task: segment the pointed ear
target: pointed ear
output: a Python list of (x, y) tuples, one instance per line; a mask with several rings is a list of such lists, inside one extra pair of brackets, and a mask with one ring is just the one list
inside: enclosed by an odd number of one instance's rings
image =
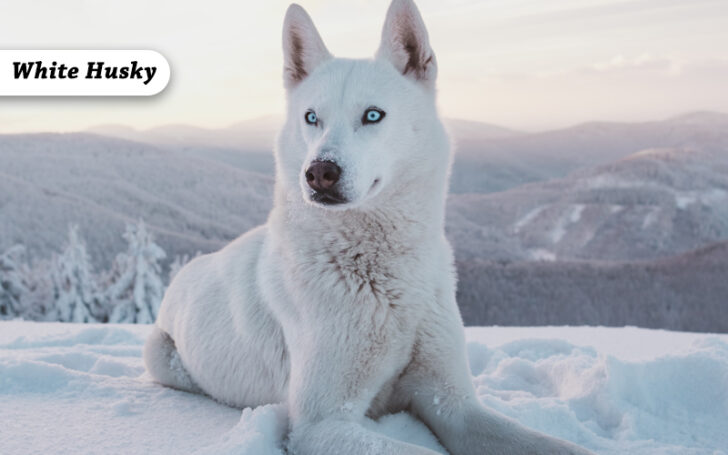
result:
[(332, 57), (326, 48), (310, 17), (302, 7), (296, 4), (291, 4), (286, 13), (283, 29), (284, 75), (284, 86), (289, 89), (296, 85), (306, 77), (319, 64)]
[(376, 56), (390, 61), (398, 71), (404, 75), (422, 83), (433, 89), (437, 72), (437, 66), (435, 56), (429, 44), (428, 34), (420, 13), (412, 0), (393, 0), (388, 10), (382, 34), (382, 41)]

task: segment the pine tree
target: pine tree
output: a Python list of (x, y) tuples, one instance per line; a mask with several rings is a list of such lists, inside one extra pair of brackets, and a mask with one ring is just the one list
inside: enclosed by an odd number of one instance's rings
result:
[(165, 251), (154, 242), (143, 221), (140, 220), (137, 224), (127, 224), (124, 237), (128, 245), (127, 251), (118, 255), (115, 261), (110, 279), (111, 283), (108, 289), (108, 295), (111, 307), (109, 321), (117, 323), (154, 323), (164, 292), (164, 285), (161, 276), (161, 267), (160, 263), (166, 256)]
[(51, 274), (54, 293), (55, 307), (58, 321), (69, 322), (97, 322), (93, 314), (97, 312), (98, 302), (98, 296), (97, 287), (84, 241), (79, 238), (77, 226), (70, 226), (68, 243), (63, 252), (54, 258)]
[(21, 316), (25, 313), (24, 300), (29, 292), (21, 265), (25, 252), (24, 246), (16, 245), (0, 255), (0, 319), (7, 319)]
[(24, 265), (23, 270), (24, 281), (29, 292), (23, 296), (23, 312), (22, 317), (29, 320), (46, 321), (55, 321), (57, 316), (55, 308), (55, 288), (52, 273), (55, 264), (52, 258), (34, 262), (32, 266)]

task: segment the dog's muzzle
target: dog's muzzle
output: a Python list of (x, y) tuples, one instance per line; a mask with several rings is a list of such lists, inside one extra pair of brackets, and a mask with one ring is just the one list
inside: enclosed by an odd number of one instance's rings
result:
[(332, 205), (346, 203), (346, 199), (341, 195), (338, 189), (338, 183), (342, 172), (340, 167), (332, 161), (314, 160), (305, 172), (306, 182), (312, 190), (311, 199), (315, 202), (327, 205)]

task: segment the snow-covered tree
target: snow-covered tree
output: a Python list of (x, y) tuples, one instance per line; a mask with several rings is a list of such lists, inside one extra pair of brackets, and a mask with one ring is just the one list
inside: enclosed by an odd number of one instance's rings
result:
[(54, 270), (55, 263), (53, 259), (44, 259), (46, 260), (36, 261), (30, 266), (26, 264), (22, 268), (24, 280), (28, 292), (23, 295), (23, 312), (22, 316), (24, 319), (42, 321), (56, 321), (57, 313), (55, 310), (55, 289), (52, 270)]
[(24, 247), (20, 245), (16, 245), (0, 255), (0, 318), (4, 319), (21, 316), (24, 312), (24, 300), (28, 293), (27, 285), (21, 265), (25, 251)]
[(51, 274), (54, 292), (55, 308), (57, 315), (56, 320), (66, 322), (96, 322), (95, 313), (99, 310), (98, 292), (96, 283), (85, 244), (79, 237), (77, 226), (70, 226), (68, 243), (62, 253), (53, 259)]
[(127, 251), (118, 255), (115, 260), (112, 271), (109, 278), (110, 282), (107, 293), (111, 307), (109, 322), (122, 323), (151, 323), (155, 320), (164, 292), (164, 285), (161, 275), (161, 267), (160, 263), (166, 256), (164, 250), (154, 242), (143, 221), (133, 224), (127, 224), (124, 237), (128, 245)]

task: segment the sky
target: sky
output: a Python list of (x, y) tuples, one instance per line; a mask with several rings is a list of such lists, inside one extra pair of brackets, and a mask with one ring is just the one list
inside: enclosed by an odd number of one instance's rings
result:
[[(444, 116), (481, 121), (527, 131), (552, 129), (592, 120), (637, 121), (661, 119), (695, 110), (728, 111), (728, 0), (419, 0), (418, 5), (426, 22), (439, 66), (438, 93), (440, 110)], [(281, 27), (288, 1), (207, 0), (203, 1), (171, 0), (0, 0), (0, 42), (3, 48), (102, 49), (155, 49), (167, 57), (172, 69), (171, 83), (162, 94), (149, 98), (0, 98), (0, 133), (36, 131), (74, 131), (101, 124), (122, 124), (142, 129), (176, 122), (217, 129), (243, 120), (283, 113)], [(376, 52), (388, 0), (298, 0), (311, 15), (330, 51), (336, 56), (368, 58)]]

